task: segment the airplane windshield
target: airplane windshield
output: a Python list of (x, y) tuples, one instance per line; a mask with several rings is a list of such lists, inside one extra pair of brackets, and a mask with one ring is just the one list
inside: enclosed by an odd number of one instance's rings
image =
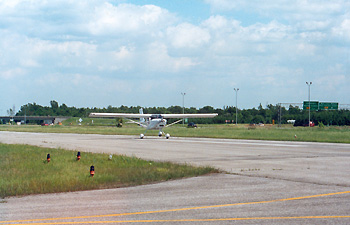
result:
[(159, 114), (153, 114), (155, 115), (151, 115), (151, 119), (162, 119), (163, 117)]

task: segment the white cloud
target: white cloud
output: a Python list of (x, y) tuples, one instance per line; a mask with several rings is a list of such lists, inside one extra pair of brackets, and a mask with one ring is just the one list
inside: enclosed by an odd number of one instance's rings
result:
[(151, 43), (145, 56), (143, 56), (145, 62), (143, 62), (145, 65), (145, 69), (159, 73), (159, 72), (163, 72), (172, 73), (184, 70), (196, 65), (198, 64), (191, 59), (192, 58), (186, 57), (173, 57), (169, 56), (168, 49), (168, 48), (165, 44), (158, 42), (153, 42), (155, 43)]
[(0, 71), (0, 78), (3, 79), (8, 80), (12, 80), (19, 77), (20, 76), (24, 75), (26, 73), (23, 69), (19, 68), (15, 68), (13, 69), (2, 71)]
[(228, 19), (223, 16), (217, 15), (216, 16), (212, 16), (208, 19), (203, 22), (202, 26), (206, 28), (210, 31), (212, 36), (215, 36), (223, 38), (230, 35), (235, 34), (242, 32), (244, 28), (243, 27), (240, 23), (241, 22), (233, 19)]
[[(305, 0), (287, 1), (204, 0), (213, 7), (210, 13), (201, 15), (195, 22), (181, 16), (174, 7), (163, 8), (156, 5), (137, 5), (127, 0), (86, 1), (80, 0), (32, 0), (13, 1), (0, 0), (0, 78), (4, 82), (4, 86), (20, 76), (23, 83), (34, 83), (42, 84), (43, 91), (60, 95), (80, 97), (88, 96), (97, 101), (102, 96), (108, 103), (108, 95), (135, 93), (134, 97), (129, 97), (136, 102), (142, 91), (147, 91), (152, 97), (155, 89), (162, 89), (170, 98), (172, 90), (177, 90), (187, 82), (196, 83), (198, 90), (223, 87), (216, 91), (219, 99), (226, 99), (225, 94), (219, 95), (225, 86), (233, 85), (256, 89), (261, 91), (263, 86), (274, 87), (281, 91), (285, 88), (293, 89), (305, 83), (305, 79), (316, 80), (319, 76), (341, 81), (348, 74), (344, 71), (348, 62), (350, 31), (349, 2), (344, 0), (326, 1)], [(63, 92), (55, 86), (59, 82), (69, 83)], [(329, 70), (332, 65), (339, 65), (342, 71)], [(266, 95), (277, 96), (281, 94), (272, 90)], [(150, 86), (137, 89), (137, 82)], [(162, 88), (168, 83), (172, 83), (172, 89)], [(94, 95), (88, 95), (87, 87), (94, 91)], [(343, 82), (335, 82), (333, 87), (342, 86)], [(208, 83), (207, 78), (215, 81), (214, 85)], [(169, 104), (176, 104), (169, 98)], [(246, 102), (255, 102), (254, 98)], [(82, 82), (86, 88), (79, 86)], [(143, 95), (144, 100), (149, 99)], [(220, 105), (226, 104), (214, 102)]]
[[(217, 13), (229, 11), (239, 11), (245, 13), (250, 12), (249, 16), (257, 14), (266, 18), (269, 18), (273, 20), (287, 20), (290, 22), (299, 22), (308, 21), (308, 24), (304, 26), (310, 26), (310, 21), (314, 21), (311, 23), (322, 23), (329, 18), (333, 17), (336, 15), (340, 15), (349, 11), (350, 2), (346, 0), (337, 0), (333, 1), (323, 0), (294, 0), (296, 1), (281, 0), (277, 1), (273, 0), (267, 0), (263, 1), (257, 0), (237, 0), (233, 1), (229, 0), (205, 0), (206, 3), (210, 5), (213, 11)], [(316, 24), (311, 25), (315, 27)]]
[(303, 32), (299, 33), (300, 38), (308, 42), (319, 42), (325, 39), (326, 39), (328, 34), (324, 32), (316, 31), (314, 32)]
[(133, 50), (127, 48), (129, 47), (126, 46), (121, 46), (119, 50), (119, 51), (114, 52), (114, 54), (116, 58), (116, 59), (121, 60), (129, 58), (132, 56), (132, 52), (131, 51)]
[(323, 30), (329, 27), (331, 23), (331, 21), (330, 20), (322, 21), (316, 21), (310, 20), (312, 21), (303, 21), (299, 23), (298, 27), (302, 30), (312, 31), (315, 30)]
[(101, 1), (97, 0), (85, 1), (79, 0), (75, 1), (65, 0), (54, 0), (48, 1), (44, 0), (30, 1), (23, 0), (9, 5), (6, 0), (0, 2), (0, 15), (2, 15), (2, 21), (0, 21), (4, 28), (34, 37), (57, 40), (87, 38), (92, 39), (91, 35), (113, 38), (119, 35), (127, 33), (129, 37), (136, 37), (140, 35), (158, 35), (157, 32), (172, 24), (177, 20), (175, 16), (167, 10), (154, 5), (145, 5), (141, 6), (130, 4), (119, 4), (115, 5), (108, 1)]
[(196, 48), (201, 46), (204, 44), (208, 43), (210, 39), (210, 35), (208, 31), (204, 29), (193, 25), (188, 23), (184, 23), (174, 27), (169, 27), (167, 30), (167, 35), (170, 41), (171, 45), (177, 48)]
[(109, 72), (130, 72), (135, 70), (137, 59), (136, 61), (137, 55), (135, 48), (130, 46), (120, 46), (119, 49), (113, 50), (106, 50), (98, 52), (96, 52), (95, 56), (90, 60), (93, 60), (93, 64), (98, 67), (98, 71), (100, 72), (104, 71)]
[(91, 18), (87, 18), (89, 22), (88, 21), (87, 27), (90, 32), (95, 35), (112, 35), (135, 32), (134, 36), (135, 35), (143, 33), (152, 33), (152, 32), (163, 28), (167, 25), (172, 23), (176, 18), (166, 10), (154, 5), (149, 5), (139, 6), (128, 4), (123, 4), (116, 6), (109, 3), (104, 3), (95, 8), (92, 13)]
[(267, 24), (256, 24), (248, 27), (244, 29), (244, 36), (245, 36), (253, 41), (266, 41), (270, 42), (279, 41), (283, 39), (287, 38), (290, 31), (290, 28), (287, 26), (279, 23), (275, 21), (273, 21)]
[(283, 24), (276, 21), (272, 21), (266, 24), (261, 23), (257, 23), (246, 27), (242, 26), (239, 21), (233, 20), (229, 20), (221, 16), (212, 16), (207, 20), (203, 22), (203, 26), (207, 27), (212, 34), (214, 36), (218, 39), (224, 40), (225, 39), (235, 38), (242, 42), (249, 40), (255, 42), (266, 41), (270, 42), (279, 41), (286, 38), (292, 34), (292, 29), (288, 26)]
[(350, 41), (350, 19), (344, 19), (339, 26), (334, 27), (332, 31), (334, 36), (338, 37), (343, 38), (348, 41)]
[(316, 46), (312, 45), (313, 44), (304, 43), (298, 43), (296, 47), (298, 53), (299, 51), (299, 54), (306, 55), (310, 55), (310, 56), (314, 55), (316, 50)]
[(203, 25), (213, 30), (226, 30), (229, 26), (230, 28), (229, 22), (225, 17), (218, 15), (214, 16), (211, 16), (210, 18), (203, 22)]
[(344, 87), (344, 84), (348, 84), (350, 81), (349, 77), (344, 76), (346, 75), (338, 74), (331, 74), (327, 75), (321, 76), (317, 79), (315, 84), (321, 87), (319, 88), (324, 90), (324, 93), (321, 93), (327, 96), (323, 96), (321, 97), (334, 98), (333, 101), (337, 101), (333, 93), (334, 93), (340, 90)]

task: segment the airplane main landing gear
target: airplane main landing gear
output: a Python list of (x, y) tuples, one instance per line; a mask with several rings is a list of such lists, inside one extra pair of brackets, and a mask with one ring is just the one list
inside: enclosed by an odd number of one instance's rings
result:
[[(168, 139), (170, 138), (170, 134), (168, 133), (166, 134), (161, 131), (160, 131), (158, 135), (160, 137), (164, 136), (162, 135), (165, 134), (165, 138)], [(140, 139), (143, 139), (145, 135), (144, 134), (140, 134)]]

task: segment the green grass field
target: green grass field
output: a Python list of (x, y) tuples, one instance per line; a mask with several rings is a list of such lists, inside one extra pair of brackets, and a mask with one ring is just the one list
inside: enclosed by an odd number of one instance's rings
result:
[[(262, 127), (257, 126), (241, 125), (236, 126), (232, 124), (208, 125), (198, 125), (198, 128), (188, 128), (184, 127), (180, 124), (163, 129), (165, 133), (170, 133), (171, 136), (176, 137), (202, 137), (215, 138), (238, 139), (272, 140), (287, 141), (327, 142), (332, 143), (350, 143), (350, 128), (333, 126), (327, 127), (294, 127), (290, 125), (285, 125), (281, 127), (269, 125)], [(77, 119), (73, 118), (66, 122), (61, 126), (57, 125), (44, 127), (35, 125), (26, 125), (18, 126), (0, 125), (0, 131), (7, 131), (36, 132), (65, 133), (100, 134), (106, 134), (113, 135), (117, 134), (122, 135), (138, 135), (145, 132), (145, 129), (134, 124), (124, 124), (122, 128), (115, 127), (116, 121), (111, 119), (95, 119), (93, 124), (90, 118), (84, 119), (83, 125), (78, 125)], [(155, 130), (151, 130), (146, 133), (146, 136), (156, 136), (159, 132)]]
[[(59, 149), (50, 149), (24, 145), (12, 145), (0, 144), (0, 198), (11, 196), (46, 193), (74, 191), (131, 186), (201, 175), (218, 171), (210, 167), (198, 168), (187, 165), (146, 161), (138, 158), (114, 155), (112, 160), (108, 160), (108, 155), (87, 153), (82, 152), (82, 161), (76, 161), (76, 152)], [(262, 127), (257, 126), (225, 124), (221, 125), (198, 125), (198, 128), (187, 128), (179, 124), (163, 130), (175, 137), (198, 137), (265, 140), (322, 142), (339, 143), (350, 143), (350, 127), (294, 127), (287, 125), (281, 127), (269, 125)], [(113, 119), (95, 119), (93, 124), (91, 119), (85, 119), (80, 126), (77, 118), (73, 118), (61, 125), (49, 126), (27, 125), (0, 125), (0, 131), (35, 132), (58, 133), (69, 133), (123, 135), (138, 135), (146, 130), (136, 125), (124, 123), (123, 128), (117, 128)], [(89, 174), (91, 164), (95, 166), (96, 174), (92, 179)], [(156, 136), (159, 131), (148, 131), (146, 135)], [(50, 163), (46, 163), (45, 159), (49, 152), (52, 159)]]
[[(43, 148), (26, 145), (14, 145), (0, 144), (0, 198), (33, 194), (65, 192), (109, 188), (114, 188), (139, 185), (188, 177), (197, 176), (205, 174), (219, 172), (215, 169), (210, 167), (195, 167), (188, 165), (180, 165), (167, 162), (156, 162), (143, 160), (135, 157), (128, 157), (114, 154), (111, 161), (108, 154), (96, 154), (81, 152), (81, 157), (80, 161), (75, 160), (77, 152), (60, 149), (55, 149)], [(95, 175), (91, 178), (89, 169), (92, 164), (95, 168)], [(51, 154), (51, 161), (47, 163), (46, 158), (47, 154)]]

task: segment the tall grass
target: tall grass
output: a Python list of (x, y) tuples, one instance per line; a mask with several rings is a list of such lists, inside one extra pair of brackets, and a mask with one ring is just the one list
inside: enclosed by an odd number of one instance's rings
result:
[[(45, 193), (65, 192), (87, 190), (105, 188), (112, 188), (139, 185), (168, 180), (201, 175), (218, 171), (210, 167), (195, 167), (188, 165), (180, 165), (167, 162), (155, 162), (142, 160), (136, 157), (128, 157), (121, 155), (114, 155), (110, 161), (108, 154), (97, 154), (81, 152), (81, 160), (77, 162), (76, 157), (77, 152), (60, 149), (53, 149), (43, 148), (26, 145), (14, 145), (0, 144), (0, 198), (14, 196)], [(90, 167), (92, 164), (95, 168), (95, 173), (94, 177), (90, 177)], [(46, 157), (48, 153), (51, 155), (51, 161), (47, 164)]]

